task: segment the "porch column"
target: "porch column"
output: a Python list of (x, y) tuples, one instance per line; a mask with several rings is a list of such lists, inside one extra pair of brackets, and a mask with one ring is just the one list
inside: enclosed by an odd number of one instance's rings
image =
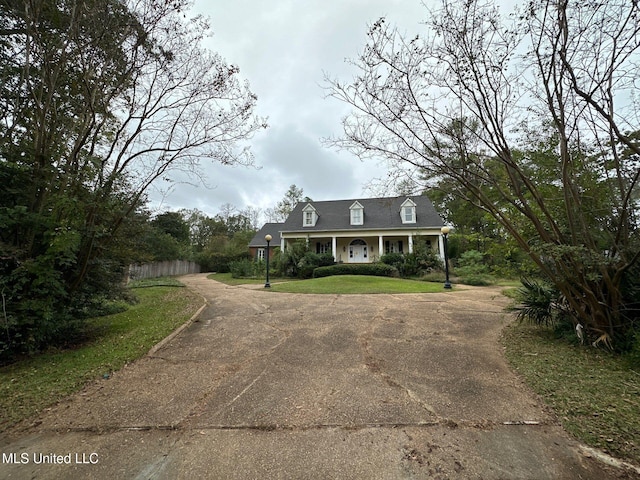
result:
[(444, 264), (445, 259), (444, 246), (443, 236), (441, 233), (438, 237), (439, 253), (440, 257)]
[(378, 254), (378, 258), (380, 258), (384, 253), (384, 245), (383, 236), (381, 235), (380, 234), (379, 239)]
[(281, 252), (284, 252), (285, 250), (285, 240), (282, 236), (281, 238), (281, 242), (280, 246)]
[(410, 233), (408, 236), (408, 249), (410, 254), (413, 253), (413, 237)]
[(336, 236), (332, 236), (332, 254), (335, 262), (337, 262), (337, 238)]

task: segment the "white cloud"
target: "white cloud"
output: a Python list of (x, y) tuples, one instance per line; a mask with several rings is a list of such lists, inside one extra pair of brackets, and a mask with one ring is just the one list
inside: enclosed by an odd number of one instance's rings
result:
[[(353, 73), (343, 59), (355, 56), (365, 46), (367, 26), (382, 16), (412, 33), (421, 30), (419, 22), (427, 13), (419, 0), (307, 0), (303, 2), (291, 0), (236, 0), (232, 2), (197, 0), (193, 11), (210, 16), (214, 36), (207, 40), (207, 46), (220, 54), (229, 62), (239, 66), (242, 76), (249, 80), (252, 89), (258, 96), (258, 115), (269, 117), (270, 128), (258, 134), (249, 142), (260, 169), (230, 168), (217, 165), (207, 166), (205, 170), (207, 182), (216, 188), (209, 189), (182, 184), (176, 185), (160, 206), (165, 209), (197, 208), (211, 215), (217, 213), (220, 205), (230, 203), (240, 208), (252, 205), (263, 209), (276, 205), (292, 183), (303, 189), (305, 194), (317, 200), (347, 198), (365, 196), (364, 185), (384, 172), (374, 163), (362, 163), (346, 152), (337, 152), (324, 147), (319, 138), (341, 134), (340, 119), (348, 113), (346, 106), (323, 97), (323, 72), (348, 81)], [(151, 192), (152, 206), (159, 207), (160, 195)]]

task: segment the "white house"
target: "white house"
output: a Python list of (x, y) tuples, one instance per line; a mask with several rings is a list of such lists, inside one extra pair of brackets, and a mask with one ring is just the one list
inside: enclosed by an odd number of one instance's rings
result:
[(307, 241), (311, 249), (317, 253), (331, 253), (337, 262), (352, 263), (368, 263), (378, 260), (381, 255), (391, 252), (412, 253), (417, 242), (423, 242), (444, 256), (442, 238), (440, 230), (443, 225), (443, 221), (426, 196), (401, 196), (401, 197), (348, 200), (302, 202), (297, 205), (284, 223), (278, 225), (279, 235), (272, 235), (274, 239), (279, 239), (282, 251), (300, 238)]

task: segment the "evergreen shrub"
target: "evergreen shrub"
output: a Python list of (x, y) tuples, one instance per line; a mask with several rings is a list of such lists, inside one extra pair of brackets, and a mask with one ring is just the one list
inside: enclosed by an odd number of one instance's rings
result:
[(248, 259), (243, 259), (241, 260), (230, 262), (230, 271), (233, 278), (260, 278), (264, 276), (266, 272), (266, 265), (265, 261), (259, 260), (260, 261), (255, 261)]
[(338, 275), (365, 275), (376, 276), (399, 277), (398, 269), (390, 265), (383, 263), (373, 263), (369, 264), (338, 264), (330, 266), (318, 267), (313, 272), (313, 277), (316, 278)]

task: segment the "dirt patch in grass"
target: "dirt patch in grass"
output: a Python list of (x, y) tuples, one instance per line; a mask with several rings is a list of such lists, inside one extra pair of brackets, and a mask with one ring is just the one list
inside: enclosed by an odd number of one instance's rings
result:
[(625, 358), (589, 346), (571, 345), (557, 338), (552, 330), (521, 324), (512, 324), (504, 330), (502, 340), (506, 350), (506, 355), (513, 367), (556, 413), (564, 428), (585, 444), (598, 448), (616, 457), (640, 464), (640, 373), (630, 368)]

